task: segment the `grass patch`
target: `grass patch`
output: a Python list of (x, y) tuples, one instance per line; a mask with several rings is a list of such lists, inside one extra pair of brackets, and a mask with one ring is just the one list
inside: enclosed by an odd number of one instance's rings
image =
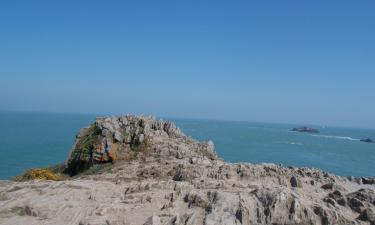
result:
[(56, 181), (63, 180), (64, 178), (61, 174), (57, 173), (54, 172), (49, 169), (45, 168), (34, 168), (26, 171), (24, 174), (15, 177), (11, 180), (22, 182), (22, 181), (37, 180), (51, 180)]
[(11, 208), (10, 212), (15, 214), (19, 216), (23, 216), (27, 215), (25, 209), (22, 207), (14, 207), (12, 208)]
[(116, 163), (104, 163), (102, 164), (95, 164), (90, 167), (86, 170), (83, 171), (75, 176), (73, 177), (81, 177), (90, 175), (106, 173), (107, 172), (111, 172), (115, 165), (114, 164)]
[(45, 168), (47, 169), (54, 173), (59, 173), (59, 174), (63, 173), (63, 172), (65, 168), (65, 164), (63, 163), (59, 163), (59, 164), (48, 166)]

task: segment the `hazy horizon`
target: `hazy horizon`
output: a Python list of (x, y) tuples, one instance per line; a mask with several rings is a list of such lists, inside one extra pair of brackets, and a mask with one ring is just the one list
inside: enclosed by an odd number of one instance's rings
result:
[(193, 1), (185, 2), (166, 1), (132, 2), (67, 1), (61, 2), (39, 1), (7, 1), (0, 3), (0, 103), (0, 110), (11, 111), (27, 111), (96, 114), (118, 114), (122, 113), (149, 114), (168, 117), (297, 124), (311, 124), (341, 127), (375, 128), (374, 86), (375, 82), (375, 1), (316, 1), (312, 2), (290, 1), (252, 2), (245, 1), (231, 2), (220, 1), (210, 2)]
[(95, 117), (108, 116), (116, 116), (129, 114), (149, 116), (155, 116), (156, 118), (160, 118), (166, 120), (181, 120), (206, 121), (229, 122), (242, 123), (240, 122), (247, 123), (272, 124), (279, 125), (287, 125), (294, 126), (292, 128), (296, 127), (307, 126), (319, 129), (324, 127), (350, 129), (356, 129), (375, 130), (375, 128), (369, 127), (360, 127), (342, 126), (338, 126), (330, 124), (323, 124), (301, 123), (297, 123), (292, 121), (288, 122), (270, 121), (262, 121), (246, 120), (238, 119), (214, 118), (192, 117), (182, 117), (170, 115), (162, 115), (139, 113), (130, 112), (108, 113), (95, 113), (73, 112), (67, 112), (45, 111), (26, 111), (8, 110), (4, 110), (0, 109), (0, 113), (17, 113), (26, 114), (30, 113), (31, 114), (50, 114), (61, 115), (84, 116), (91, 116)]

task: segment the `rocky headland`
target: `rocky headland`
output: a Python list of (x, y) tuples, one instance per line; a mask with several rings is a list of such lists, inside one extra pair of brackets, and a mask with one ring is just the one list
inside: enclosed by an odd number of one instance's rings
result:
[(327, 173), (317, 169), (285, 167), (271, 164), (228, 163), (218, 158), (212, 141), (199, 142), (185, 135), (170, 121), (157, 120), (152, 117), (125, 115), (127, 116), (99, 118), (90, 126), (81, 130), (65, 164), (57, 167), (31, 170), (11, 181), (0, 181), (0, 224), (14, 225), (18, 224), (37, 225), (41, 224), (112, 225), (167, 225), (262, 224), (318, 224), (375, 224), (375, 178), (346, 178)]

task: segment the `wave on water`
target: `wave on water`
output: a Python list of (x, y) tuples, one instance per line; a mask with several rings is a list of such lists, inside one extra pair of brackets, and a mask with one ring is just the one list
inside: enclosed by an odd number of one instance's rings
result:
[(356, 141), (360, 141), (360, 139), (352, 138), (353, 137), (340, 136), (324, 135), (319, 135), (313, 134), (310, 136), (313, 136), (327, 138), (339, 139), (344, 140)]
[(282, 144), (294, 145), (298, 145), (302, 146), (303, 144), (304, 143), (294, 142), (284, 141), (286, 142), (278, 142)]
[(296, 142), (291, 142), (288, 144), (295, 145), (301, 145), (302, 146), (304, 144)]

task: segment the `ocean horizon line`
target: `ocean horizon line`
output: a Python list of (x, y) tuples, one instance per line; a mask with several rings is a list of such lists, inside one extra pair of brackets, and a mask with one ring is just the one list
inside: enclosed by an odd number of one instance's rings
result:
[(70, 112), (48, 111), (40, 111), (18, 110), (14, 110), (0, 109), (0, 113), (28, 113), (43, 114), (70, 115), (93, 116), (97, 117), (106, 116), (115, 116), (129, 114), (149, 116), (154, 116), (157, 118), (172, 120), (189, 120), (204, 121), (219, 122), (250, 123), (282, 125), (286, 125), (291, 126), (291, 128), (295, 127), (304, 126), (315, 127), (321, 129), (329, 128), (356, 129), (375, 131), (375, 127), (369, 127), (338, 125), (320, 124), (308, 123), (286, 122), (280, 122), (258, 121), (254, 121), (242, 119), (235, 120), (231, 119), (214, 118), (196, 117), (173, 116), (153, 114), (151, 113), (126, 112), (120, 113), (100, 113), (78, 112)]

